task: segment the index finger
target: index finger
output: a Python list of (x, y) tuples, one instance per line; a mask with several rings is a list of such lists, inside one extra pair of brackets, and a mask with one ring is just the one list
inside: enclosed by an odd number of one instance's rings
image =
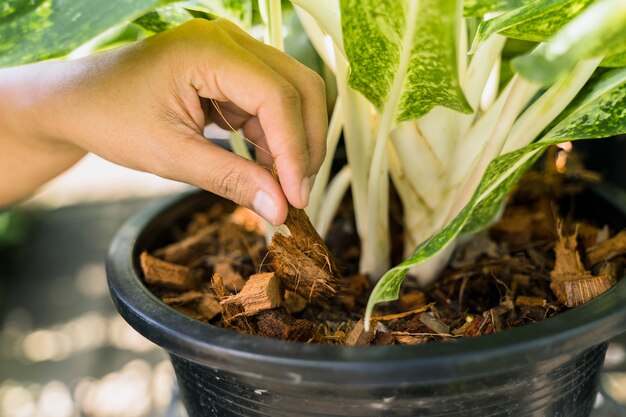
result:
[(191, 29), (193, 37), (198, 38), (198, 29), (206, 31), (200, 53), (191, 58), (199, 71), (192, 72), (192, 85), (199, 95), (203, 97), (232, 102), (248, 113), (257, 116), (275, 160), (277, 171), (283, 191), (290, 203), (296, 207), (303, 208), (307, 205), (309, 189), (309, 157), (303, 123), (300, 94), (287, 80), (258, 58), (234, 42), (222, 29), (215, 26), (211, 27), (198, 22), (201, 27)]

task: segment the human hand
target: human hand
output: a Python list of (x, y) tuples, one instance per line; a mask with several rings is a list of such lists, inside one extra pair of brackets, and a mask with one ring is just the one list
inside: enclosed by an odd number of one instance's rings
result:
[[(0, 173), (10, 166), (9, 176), (16, 179), (5, 185), (15, 190), (0, 202), (23, 195), (79, 159), (87, 150), (121, 165), (196, 185), (251, 208), (273, 224), (283, 223), (287, 212), (287, 200), (297, 208), (306, 206), (310, 189), (310, 177), (316, 173), (324, 159), (327, 118), (323, 80), (319, 76), (290, 57), (257, 41), (230, 22), (220, 20), (211, 22), (198, 19), (148, 39), (111, 51), (75, 61), (42, 63), (0, 71), (0, 91), (7, 92), (0, 100), (0, 109), (14, 108), (0, 117), (7, 134), (0, 136), (0, 146), (11, 151), (0, 156)], [(242, 129), (245, 136), (267, 152), (257, 151), (257, 162), (269, 168), (275, 161), (280, 186), (267, 169), (227, 151), (205, 140), (203, 128), (210, 123)], [(216, 100), (227, 123), (211, 104), (209, 99)], [(15, 162), (30, 158), (38, 163)]]

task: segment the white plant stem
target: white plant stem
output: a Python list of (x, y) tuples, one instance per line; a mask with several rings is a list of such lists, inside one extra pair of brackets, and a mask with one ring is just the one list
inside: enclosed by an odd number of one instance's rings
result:
[(447, 216), (446, 221), (453, 219), (470, 200), (489, 163), (500, 154), (505, 141), (515, 120), (531, 98), (539, 90), (540, 86), (515, 75), (513, 79), (500, 116), (486, 143), (482, 149), (476, 163), (471, 169), (466, 181), (464, 181), (458, 191), (457, 196), (451, 210)]
[(400, 51), (406, 51), (401, 54), (397, 69), (382, 114), (376, 137), (375, 144), (368, 181), (368, 219), (367, 240), (362, 243), (362, 250), (360, 266), (360, 271), (369, 274), (373, 280), (377, 280), (388, 269), (390, 249), (387, 208), (388, 204), (388, 169), (387, 146), (388, 137), (395, 122), (397, 105), (400, 99), (402, 87), (410, 61), (410, 51), (417, 18), (417, 13), (419, 2), (415, 1), (410, 3)]
[(309, 200), (309, 204), (306, 210), (313, 224), (317, 224), (323, 200), (324, 193), (330, 177), (332, 165), (344, 122), (344, 108), (341, 96), (337, 96), (334, 109), (329, 124), (326, 140), (326, 155), (316, 177), (315, 183), (312, 189)]
[(343, 40), (339, 7), (339, 0), (291, 0), (292, 4), (301, 8), (306, 11), (309, 15), (313, 17), (319, 26), (323, 31), (331, 36), (338, 50), (345, 59), (346, 56), (343, 45)]
[(514, 124), (503, 148), (501, 153), (509, 153), (529, 144), (562, 112), (584, 86), (596, 69), (602, 58), (596, 58), (581, 62), (565, 77), (559, 80), (528, 108), (524, 112)]
[(455, 111), (441, 106), (437, 106), (430, 110), (427, 114), (415, 121), (416, 125), (421, 135), (428, 143), (430, 148), (433, 152), (438, 160), (445, 166), (447, 166), (452, 152), (455, 145), (455, 140), (458, 134), (457, 129), (457, 121), (460, 115)]
[(269, 14), (269, 23), (270, 35), (269, 39), (272, 46), (281, 51), (284, 51), (284, 40), (282, 34), (282, 13), (281, 0), (266, 0), (269, 5), (268, 16)]
[(410, 186), (407, 190), (412, 190), (423, 203), (424, 207), (430, 211), (434, 210), (440, 200), (441, 189), (438, 183), (444, 171), (444, 166), (434, 153), (428, 142), (423, 138), (414, 121), (408, 121), (399, 124), (391, 133), (391, 137), (397, 161), (390, 160), (390, 166), (401, 165), (403, 172), (402, 180), (408, 182)]
[(459, 187), (461, 182), (465, 180), (472, 167), (475, 163), (496, 125), (502, 112), (512, 85), (510, 81), (507, 86), (499, 96), (496, 101), (481, 117), (477, 119), (464, 136), (463, 140), (459, 140), (452, 161), (448, 175), (448, 187), (452, 189)]
[(498, 92), (500, 80), (501, 65), (502, 65), (500, 56), (498, 57), (495, 62), (486, 82), (484, 90), (480, 98), (479, 111), (484, 112), (490, 108), (494, 103), (498, 96)]
[(326, 38), (332, 39), (330, 35), (326, 34), (314, 18), (303, 9), (294, 4), (294, 9), (303, 28), (306, 33), (309, 40), (324, 63), (334, 73), (336, 73), (336, 62), (335, 47), (334, 43), (331, 43), (330, 48)]
[(284, 51), (284, 42), (282, 34), (282, 9), (280, 0), (258, 0), (259, 8), (261, 12), (261, 16), (265, 24), (265, 43), (266, 43), (281, 51)]
[[(404, 208), (404, 222), (405, 232), (412, 230), (423, 230), (423, 227), (428, 224), (430, 219), (433, 214), (433, 209), (429, 207), (424, 199), (415, 188), (408, 177), (412, 170), (406, 169), (409, 165), (403, 164), (400, 156), (403, 152), (396, 147), (397, 142), (392, 140), (388, 145), (389, 165), (389, 170), (394, 185), (398, 193)], [(405, 233), (407, 243), (405, 246), (414, 248), (419, 241), (413, 240), (413, 235), (409, 233)]]
[(344, 109), (344, 137), (347, 159), (352, 171), (352, 178), (351, 185), (357, 231), (362, 241), (364, 240), (367, 232), (367, 180), (373, 149), (373, 129), (376, 125), (375, 114), (366, 98), (356, 91), (348, 87), (347, 82), (348, 67), (345, 61), (338, 59), (336, 76), (339, 93)]
[(341, 203), (343, 198), (351, 183), (351, 171), (349, 165), (345, 165), (333, 178), (327, 188), (324, 198), (324, 204), (319, 213), (317, 221), (315, 224), (316, 229), (322, 238), (325, 238), (332, 223), (332, 221)]

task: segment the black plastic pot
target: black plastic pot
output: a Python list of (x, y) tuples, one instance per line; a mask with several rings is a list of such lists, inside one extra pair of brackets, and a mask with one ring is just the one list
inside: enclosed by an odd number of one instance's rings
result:
[[(170, 225), (188, 217), (194, 211), (210, 206), (218, 197), (197, 192), (165, 200), (131, 218), (120, 230), (112, 243), (107, 264), (107, 273), (112, 296), (121, 315), (140, 333), (169, 352), (177, 377), (183, 401), (191, 417), (208, 416), (270, 416), (274, 417), (311, 416), (524, 416), (577, 417), (588, 416), (594, 403), (599, 374), (605, 354), (607, 340), (626, 329), (626, 279), (621, 280), (615, 287), (587, 304), (542, 322), (472, 339), (415, 346), (332, 347), (280, 341), (240, 334), (195, 321), (180, 314), (158, 300), (142, 283), (137, 254), (157, 245)], [(626, 198), (615, 209), (616, 193), (604, 190), (610, 199), (595, 199), (588, 207), (599, 208), (618, 228), (626, 225)]]

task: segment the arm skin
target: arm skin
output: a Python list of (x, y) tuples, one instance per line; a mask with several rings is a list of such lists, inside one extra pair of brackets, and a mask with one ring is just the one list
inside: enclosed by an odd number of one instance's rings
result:
[[(319, 76), (283, 53), (260, 43), (226, 20), (209, 21), (199, 19), (131, 45), (75, 61), (46, 62), (0, 70), (0, 206), (10, 205), (28, 196), (44, 183), (73, 165), (89, 151), (118, 164), (198, 186), (251, 208), (273, 224), (281, 224), (286, 217), (288, 201), (298, 208), (306, 206), (310, 189), (310, 178), (317, 172), (324, 158), (327, 117), (323, 82)], [(233, 127), (242, 129), (246, 137), (272, 153), (257, 152), (258, 164), (239, 157), (205, 140), (202, 133), (205, 126), (214, 122), (225, 129), (229, 127), (208, 100), (216, 99), (225, 117)], [(281, 185), (260, 165), (271, 166), (275, 162)]]

